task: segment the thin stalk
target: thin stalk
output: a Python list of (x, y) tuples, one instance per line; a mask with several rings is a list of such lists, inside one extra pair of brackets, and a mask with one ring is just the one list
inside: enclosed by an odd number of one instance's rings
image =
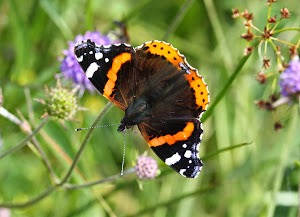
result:
[(30, 92), (30, 89), (26, 87), (24, 91), (25, 92), (25, 96), (26, 100), (28, 113), (29, 117), (29, 122), (33, 125), (35, 124), (34, 117), (33, 107), (32, 104), (32, 100)]
[[(212, 105), (209, 106), (208, 109), (203, 115), (201, 119), (202, 122), (206, 122), (204, 121), (211, 115), (214, 110), (214, 109), (220, 101), (225, 95), (229, 89), (231, 85), (247, 61), (251, 54), (247, 54), (249, 55), (243, 57), (240, 61), (233, 73), (229, 78), (227, 82), (216, 97), (213, 102)], [(258, 45), (258, 42), (255, 46), (254, 44), (254, 48), (255, 50)]]
[(215, 156), (216, 155), (217, 155), (223, 152), (229, 151), (236, 148), (242, 147), (248, 145), (249, 145), (253, 142), (249, 142), (247, 143), (243, 143), (236, 145), (231, 146), (217, 150), (217, 151), (210, 154), (208, 154), (202, 157), (201, 159), (204, 161)]
[(270, 3), (268, 9), (267, 22), (267, 26), (266, 24), (267, 28), (268, 30), (269, 28), (270, 23), (268, 21), (270, 17), (271, 11), (271, 5)]
[(266, 58), (267, 52), (268, 43), (265, 39), (264, 44), (265, 42), (264, 51), (264, 58)]
[(214, 4), (214, 0), (204, 0), (203, 2), (208, 15), (209, 20), (211, 24), (215, 37), (218, 42), (218, 47), (219, 51), (222, 55), (223, 62), (224, 66), (225, 64), (227, 75), (233, 67), (231, 51), (228, 47), (227, 39), (225, 37), (225, 33), (222, 28), (222, 25), (218, 16), (218, 13)]
[[(264, 33), (264, 32), (260, 30), (260, 29), (255, 26), (251, 24), (251, 28), (252, 28), (262, 34)], [(259, 37), (261, 37), (260, 35)]]
[(100, 184), (107, 182), (113, 181), (120, 178), (120, 177), (131, 174), (135, 172), (135, 168), (130, 168), (130, 169), (124, 172), (123, 175), (119, 174), (102, 179), (95, 181), (83, 184), (75, 185), (68, 184), (61, 186), (65, 189), (69, 190), (83, 188), (92, 186)]
[(296, 45), (282, 40), (278, 39), (279, 38), (270, 37), (271, 40), (272, 38), (272, 40), (280, 42), (291, 46), (295, 47)]
[(299, 31), (300, 33), (300, 29), (298, 28), (287, 28), (283, 29), (280, 29), (273, 32), (271, 33), (275, 34), (286, 31)]
[(279, 24), (281, 22), (281, 18), (273, 27), (271, 31), (273, 34), (276, 34), (276, 32), (273, 32)]
[(0, 159), (13, 152), (25, 146), (27, 142), (31, 140), (42, 128), (48, 121), (49, 119), (49, 117), (45, 117), (39, 126), (30, 134), (22, 141), (17, 145), (12, 148), (1, 154), (0, 155)]
[(12, 208), (10, 209), (17, 208), (23, 208), (32, 205), (41, 200), (52, 193), (55, 189), (55, 187), (51, 186), (43, 192), (34, 198), (23, 203), (6, 203), (0, 204), (0, 208)]
[(214, 185), (209, 185), (205, 187), (189, 193), (184, 194), (167, 201), (163, 202), (158, 202), (158, 203), (153, 205), (153, 206), (148, 207), (134, 214), (126, 216), (128, 217), (143, 216), (143, 214), (147, 213), (152, 212), (160, 207), (163, 207), (176, 204), (186, 198), (191, 197), (197, 195), (201, 195), (201, 194), (209, 191), (213, 189), (214, 187)]
[[(93, 131), (94, 131), (94, 128), (90, 128), (80, 147), (80, 148), (77, 153), (73, 162), (67, 173), (60, 183), (59, 182), (58, 186), (61, 186), (68, 181), (73, 171), (76, 166), (83, 151), (89, 140), (91, 136)], [(94, 122), (92, 126), (93, 127), (97, 125), (97, 124), (110, 109), (110, 108), (114, 105), (110, 102), (106, 104), (106, 105), (102, 110), (97, 118)]]
[(12, 114), (3, 107), (0, 106), (0, 115), (6, 118), (10, 121), (16, 124), (17, 125), (21, 126), (24, 123), (21, 120), (14, 115)]
[(277, 62), (281, 64), (282, 62), (280, 57), (281, 56), (277, 54), (278, 52), (278, 50), (276, 46), (272, 40), (268, 39), (269, 44), (270, 43), (274, 50), (276, 54), (277, 58)]
[(298, 120), (297, 110), (295, 108), (293, 112), (294, 114), (295, 115), (291, 115), (291, 118), (289, 122), (289, 126), (287, 129), (287, 135), (283, 141), (281, 154), (280, 156), (279, 163), (276, 167), (276, 173), (274, 180), (274, 184), (272, 192), (272, 199), (269, 204), (268, 210), (267, 217), (273, 217), (274, 215), (275, 210), (276, 206), (276, 196), (277, 194), (280, 190), (282, 183), (284, 175), (284, 170), (286, 166), (289, 159), (290, 149), (292, 141), (296, 132), (298, 132), (297, 128)]
[(32, 141), (33, 145), (34, 145), (38, 152), (40, 157), (41, 157), (46, 167), (50, 174), (50, 176), (53, 182), (55, 183), (57, 181), (57, 177), (49, 160), (47, 157), (47, 156), (40, 145), (35, 136), (34, 138), (33, 136)]

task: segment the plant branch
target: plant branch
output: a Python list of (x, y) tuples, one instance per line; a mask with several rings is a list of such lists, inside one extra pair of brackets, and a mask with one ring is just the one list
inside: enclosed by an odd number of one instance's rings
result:
[(0, 204), (0, 208), (12, 208), (10, 209), (15, 208), (23, 208), (31, 205), (36, 203), (37, 202), (41, 200), (52, 193), (55, 189), (55, 187), (51, 186), (39, 195), (32, 199), (27, 201), (28, 202), (20, 203), (6, 203)]
[(69, 190), (83, 188), (92, 186), (100, 184), (107, 182), (113, 181), (123, 176), (131, 174), (135, 172), (135, 168), (130, 168), (130, 169), (124, 172), (123, 175), (119, 174), (102, 179), (95, 181), (83, 184), (76, 185), (66, 184), (62, 186), (65, 189)]
[(45, 117), (39, 126), (30, 134), (21, 142), (17, 145), (1, 154), (0, 155), (0, 159), (13, 152), (25, 146), (27, 142), (31, 140), (42, 128), (48, 121), (49, 119), (49, 117)]
[(204, 161), (208, 159), (213, 157), (214, 156), (226, 151), (227, 151), (237, 148), (248, 145), (249, 145), (253, 142), (249, 142), (247, 143), (243, 143), (236, 145), (231, 146), (217, 150), (217, 151), (210, 154), (208, 154), (202, 157), (201, 159)]
[(55, 183), (57, 181), (57, 177), (49, 160), (47, 157), (47, 156), (40, 145), (35, 136), (34, 138), (33, 136), (32, 141), (33, 145), (34, 145), (38, 152), (40, 157), (41, 157), (45, 165), (49, 172), (53, 182)]
[[(58, 186), (61, 186), (68, 181), (74, 169), (77, 164), (82, 153), (89, 140), (94, 129), (95, 128), (90, 128), (79, 149), (74, 159), (72, 164), (67, 173), (60, 183), (59, 182)], [(97, 118), (94, 122), (92, 126), (93, 127), (97, 125), (97, 124), (103, 117), (106, 113), (106, 112), (110, 110), (110, 108), (114, 105), (110, 102), (106, 104), (106, 105), (102, 110)]]
[(129, 217), (141, 216), (146, 213), (152, 212), (158, 208), (161, 207), (167, 206), (169, 205), (173, 205), (183, 200), (184, 199), (195, 195), (199, 195), (213, 189), (214, 187), (215, 186), (211, 184), (201, 189), (199, 189), (195, 191), (181, 195), (170, 200), (163, 202), (158, 202), (158, 203), (153, 205), (153, 206), (148, 207), (134, 214), (126, 216)]
[(300, 33), (300, 28), (286, 28), (284, 29), (280, 29), (273, 32), (271, 33), (275, 34), (285, 31), (299, 31)]
[[(202, 122), (204, 123), (207, 118), (211, 115), (214, 109), (220, 101), (225, 95), (229, 89), (231, 85), (237, 76), (240, 72), (243, 67), (251, 55), (251, 53), (242, 58), (234, 71), (223, 88), (221, 90), (214, 100), (214, 102), (210, 105), (208, 109), (203, 115), (201, 119)], [(254, 44), (254, 48), (255, 50), (258, 45), (258, 42), (255, 46)]]

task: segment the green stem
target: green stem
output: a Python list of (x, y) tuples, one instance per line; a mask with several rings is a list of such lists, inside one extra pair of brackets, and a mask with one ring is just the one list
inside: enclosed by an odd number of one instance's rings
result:
[(0, 208), (12, 208), (10, 209), (15, 208), (22, 208), (32, 205), (41, 200), (52, 193), (55, 189), (55, 187), (51, 186), (39, 195), (36, 197), (26, 202), (22, 203), (6, 203), (0, 204)]
[(47, 0), (41, 0), (39, 1), (41, 9), (47, 14), (49, 18), (57, 27), (61, 32), (64, 37), (69, 40), (72, 39), (72, 41), (74, 37), (70, 28), (69, 29), (69, 25), (66, 23), (64, 18), (58, 12), (57, 8), (55, 8), (55, 5), (53, 1)]
[(243, 143), (236, 145), (231, 146), (217, 150), (217, 151), (210, 154), (208, 154), (202, 157), (201, 159), (204, 161), (208, 159), (213, 157), (214, 156), (226, 151), (227, 151), (237, 148), (251, 144), (253, 142), (248, 142), (250, 143)]
[(280, 64), (282, 63), (280, 56), (279, 54), (278, 56), (278, 50), (276, 46), (272, 40), (270, 39), (268, 39), (269, 44), (270, 43), (274, 50), (277, 58), (277, 63)]
[(291, 149), (290, 149), (293, 138), (294, 140), (294, 135), (299, 131), (297, 128), (298, 121), (298, 116), (296, 108), (296, 106), (293, 112), (294, 115), (291, 115), (291, 118), (289, 122), (289, 126), (286, 131), (288, 133), (284, 140), (283, 139), (282, 150), (280, 157), (279, 161), (278, 159), (279, 165), (276, 165), (276, 175), (274, 180), (274, 184), (272, 192), (272, 198), (269, 205), (267, 217), (273, 217), (276, 205), (276, 196), (277, 194), (280, 190), (282, 183), (282, 182), (284, 175), (284, 170), (286, 166), (289, 159), (289, 156)]
[[(208, 109), (203, 115), (201, 119), (202, 122), (204, 123), (207, 118), (210, 117), (210, 116), (214, 110), (214, 109), (220, 101), (225, 95), (229, 89), (231, 85), (243, 67), (247, 61), (251, 54), (247, 54), (249, 55), (243, 57), (240, 61), (238, 65), (231, 76), (230, 77), (225, 85), (221, 90), (214, 100), (212, 104), (212, 105), (209, 106)], [(254, 44), (254, 48), (255, 50), (258, 45), (258, 42), (255, 46)]]
[(285, 31), (299, 31), (300, 33), (300, 28), (287, 28), (283, 29), (280, 29), (276, 31), (273, 32), (273, 34), (275, 34)]
[(271, 4), (269, 4), (268, 10), (267, 23), (266, 25), (267, 27), (268, 30), (269, 28), (270, 23), (268, 21), (270, 17), (271, 9)]
[(287, 44), (294, 47), (295, 45), (296, 47), (296, 45), (286, 41), (284, 41), (280, 39), (272, 37), (269, 38), (272, 40), (277, 41), (282, 43)]
[(164, 202), (160, 202), (152, 206), (146, 208), (134, 214), (126, 216), (128, 217), (143, 216), (143, 214), (147, 213), (152, 212), (160, 207), (163, 207), (176, 204), (186, 198), (191, 197), (195, 195), (201, 195), (201, 194), (211, 190), (214, 188), (214, 185), (209, 185), (205, 187), (192, 192), (181, 195), (170, 200)]
[(170, 35), (175, 31), (177, 27), (180, 23), (182, 20), (184, 16), (187, 12), (194, 0), (186, 0), (184, 4), (181, 7), (179, 11), (176, 15), (172, 22), (169, 26), (165, 34), (162, 39), (162, 40), (167, 41)]
[(94, 128), (97, 124), (103, 117), (106, 113), (106, 112), (114, 105), (110, 102), (106, 104), (106, 105), (102, 110), (97, 118), (94, 122), (92, 126), (92, 128), (90, 128), (79, 149), (72, 164), (64, 178), (62, 180), (57, 186), (61, 186), (68, 181), (74, 169), (77, 164), (82, 153), (90, 138), (94, 130), (93, 126)]
[(57, 181), (57, 177), (49, 160), (47, 156), (37, 140), (36, 137), (33, 137), (32, 140), (32, 142), (34, 146), (37, 150), (39, 155), (38, 155), (43, 161), (43, 162), (48, 170), (50, 174), (50, 176), (53, 182), (55, 183)]
[(135, 168), (131, 168), (123, 173), (123, 175), (119, 174), (102, 179), (96, 181), (83, 184), (75, 185), (68, 184), (61, 186), (65, 189), (69, 190), (83, 188), (93, 186), (99, 184), (101, 184), (107, 182), (113, 181), (120, 178), (120, 177), (131, 174), (135, 172)]
[(273, 27), (271, 30), (271, 33), (275, 34), (274, 31), (277, 27), (281, 21), (281, 18)]
[(29, 141), (37, 134), (48, 121), (49, 119), (49, 117), (45, 117), (47, 118), (44, 118), (40, 125), (29, 135), (20, 143), (12, 148), (1, 154), (0, 155), (0, 159), (17, 150), (25, 146), (27, 143)]
[(223, 64), (225, 65), (227, 74), (229, 77), (229, 73), (233, 67), (231, 51), (233, 49), (229, 49), (227, 39), (225, 38), (225, 34), (223, 30), (222, 25), (218, 16), (218, 12), (217, 11), (213, 0), (204, 0), (203, 2), (210, 22), (212, 27), (215, 38), (218, 42), (218, 49), (220, 54), (222, 54), (221, 56), (223, 60)]

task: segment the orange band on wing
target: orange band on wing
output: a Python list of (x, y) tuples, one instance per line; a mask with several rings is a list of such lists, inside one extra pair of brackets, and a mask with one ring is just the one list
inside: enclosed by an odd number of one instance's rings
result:
[(173, 45), (160, 41), (153, 41), (151, 42), (145, 43), (144, 47), (145, 46), (149, 47), (147, 51), (153, 54), (160, 55), (158, 56), (163, 56), (170, 62), (174, 65), (178, 67), (179, 67), (179, 63), (182, 62), (183, 59), (178, 50), (173, 47), (171, 46)]
[(160, 41), (152, 41), (150, 42), (145, 43), (143, 47), (147, 47), (147, 52), (149, 52), (153, 54), (165, 57), (165, 58), (180, 70), (182, 70), (180, 63), (184, 64), (188, 69), (189, 71), (190, 72), (185, 74), (186, 80), (189, 82), (190, 86), (195, 92), (196, 103), (199, 109), (202, 105), (202, 110), (206, 110), (207, 106), (209, 102), (209, 95), (208, 91), (207, 86), (202, 77), (198, 75), (197, 70), (191, 67), (187, 62), (184, 56), (180, 54), (178, 50), (173, 47), (171, 46), (173, 45)]
[(186, 126), (183, 130), (184, 131), (180, 131), (173, 135), (167, 134), (167, 135), (154, 138), (149, 141), (149, 145), (152, 147), (155, 147), (160, 146), (166, 143), (169, 145), (172, 145), (178, 141), (183, 141), (188, 139), (192, 134), (194, 130), (194, 123), (190, 122), (188, 122)]
[(195, 92), (196, 104), (198, 105), (198, 109), (201, 105), (202, 106), (202, 110), (206, 110), (207, 106), (209, 102), (209, 95), (208, 91), (207, 86), (202, 77), (198, 75), (196, 70), (190, 70), (190, 74), (185, 74), (185, 77), (188, 82), (189, 82), (190, 86)]
[(109, 98), (111, 95), (114, 89), (116, 80), (117, 80), (117, 74), (121, 67), (124, 63), (131, 60), (131, 54), (129, 53), (122, 53), (114, 58), (113, 60), (111, 69), (108, 71), (107, 75), (108, 79), (103, 90), (103, 95), (107, 98)]

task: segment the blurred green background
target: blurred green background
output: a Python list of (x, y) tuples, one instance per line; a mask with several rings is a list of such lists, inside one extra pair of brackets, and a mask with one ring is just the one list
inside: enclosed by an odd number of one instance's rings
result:
[[(153, 180), (138, 183), (135, 174), (129, 175), (116, 181), (88, 188), (67, 191), (62, 189), (55, 192), (34, 205), (19, 209), (11, 209), (11, 216), (57, 216), (79, 217), (84, 216), (146, 216), (165, 217), (202, 216), (254, 217), (258, 216), (297, 217), (299, 202), (299, 165), (295, 162), (300, 160), (300, 124), (296, 106), (285, 105), (273, 113), (261, 110), (253, 103), (257, 98), (267, 100), (275, 84), (275, 92), (279, 92), (277, 81), (270, 77), (265, 85), (259, 84), (254, 78), (263, 65), (256, 50), (231, 86), (229, 91), (214, 110), (211, 116), (205, 121), (203, 141), (200, 147), (200, 158), (223, 148), (247, 142), (251, 144), (217, 155), (205, 161), (204, 166), (198, 178), (193, 180), (182, 177), (170, 169), (156, 157), (135, 129), (127, 134), (125, 169), (129, 169), (138, 155), (146, 151), (157, 160), (162, 174)], [(44, 113), (43, 105), (32, 99), (43, 98), (45, 94), (44, 84), (53, 88), (56, 84), (54, 76), (60, 72), (58, 59), (63, 57), (62, 50), (67, 48), (67, 41), (73, 41), (76, 35), (95, 30), (105, 33), (113, 27), (113, 21), (125, 20), (131, 44), (136, 47), (146, 41), (155, 40), (168, 40), (186, 56), (189, 63), (198, 69), (208, 85), (212, 103), (243, 56), (246, 43), (240, 36), (245, 30), (242, 19), (232, 19), (231, 8), (238, 8), (242, 11), (246, 8), (255, 15), (253, 23), (262, 30), (266, 24), (268, 9), (264, 1), (213, 0), (168, 0), (164, 1), (154, 0), (109, 0), (65, 0), (33, 0), (29, 1), (13, 0), (1, 0), (0, 6), (0, 84), (3, 94), (3, 107), (16, 116), (21, 113), (27, 120), (31, 119), (33, 129), (42, 121), (38, 118)], [(74, 132), (74, 128), (89, 127), (108, 101), (104, 97), (86, 92), (79, 100), (79, 105), (85, 107), (90, 111), (77, 111), (78, 123), (67, 121), (65, 130), (58, 121), (51, 120), (37, 136), (58, 177), (63, 177), (70, 165), (67, 159), (73, 159), (87, 131)], [(19, 203), (24, 202), (36, 196), (52, 184), (47, 171), (43, 163), (30, 146), (25, 147), (0, 160), (0, 203)], [(79, 170), (73, 172), (71, 183), (82, 183), (96, 180), (120, 173), (122, 159), (124, 134), (116, 132), (117, 127), (96, 129), (81, 158), (78, 165)], [(18, 144), (27, 134), (18, 126), (0, 115), (1, 141), (0, 153)], [(272, 5), (271, 15), (280, 15), (280, 9), (286, 7), (291, 11), (291, 19), (282, 21), (280, 28), (299, 27), (300, 19), (299, 0), (279, 1)], [(119, 123), (124, 113), (117, 108), (112, 108), (101, 121), (101, 125)], [(299, 37), (299, 32), (294, 31), (277, 35), (281, 39), (295, 44)], [(286, 127), (275, 133), (273, 125), (277, 121), (282, 122)], [(275, 56), (269, 51), (272, 65), (270, 71), (276, 70)], [(282, 52), (288, 60), (288, 45), (277, 44), (282, 46)], [(34, 112), (27, 108), (31, 101)], [(176, 22), (174, 31), (167, 31)], [(144, 186), (142, 191), (138, 185)]]

